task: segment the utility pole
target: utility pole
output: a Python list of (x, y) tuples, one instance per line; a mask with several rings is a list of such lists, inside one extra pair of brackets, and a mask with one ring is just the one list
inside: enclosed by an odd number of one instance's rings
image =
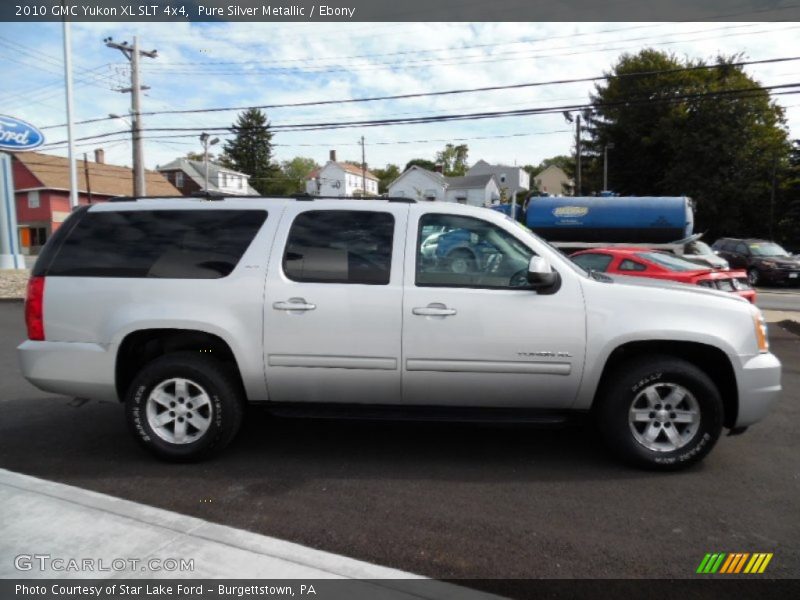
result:
[(90, 174), (88, 164), (87, 153), (83, 152), (84, 171), (85, 177), (87, 190), (88, 204), (92, 205), (92, 196), (90, 178)]
[(604, 149), (604, 160), (603, 183), (603, 191), (609, 191), (608, 184), (608, 150), (614, 148), (614, 143), (609, 142), (605, 144)]
[(132, 138), (133, 146), (132, 153), (134, 177), (134, 182), (133, 192), (134, 196), (146, 196), (146, 189), (141, 130), (140, 92), (150, 87), (140, 85), (139, 68), (139, 59), (141, 55), (151, 58), (157, 58), (157, 50), (145, 51), (139, 49), (138, 36), (133, 36), (133, 46), (126, 41), (120, 44), (115, 42), (109, 37), (104, 40), (106, 47), (120, 50), (131, 63), (131, 87), (117, 90), (123, 93), (131, 92), (132, 96), (131, 108), (132, 122)]
[(67, 124), (69, 177), (70, 185), (70, 208), (74, 209), (78, 204), (77, 168), (75, 154), (73, 131), (73, 96), (72, 77), (71, 42), (71, 23), (65, 19), (63, 23), (63, 40), (66, 98)]
[(770, 208), (769, 231), (769, 236), (770, 242), (774, 240), (773, 230), (774, 216), (774, 208), (776, 187), (778, 158), (776, 153), (773, 158), (771, 187), (770, 200)]
[(366, 198), (366, 173), (365, 150), (365, 140), (363, 134), (360, 141), (362, 150), (362, 198)]
[(200, 139), (204, 146), (204, 192), (208, 195), (209, 175), (209, 146), (219, 142), (219, 138), (209, 139), (210, 135), (204, 132), (200, 135)]
[(582, 196), (582, 159), (581, 136), (581, 117), (578, 113), (576, 120), (576, 196)]

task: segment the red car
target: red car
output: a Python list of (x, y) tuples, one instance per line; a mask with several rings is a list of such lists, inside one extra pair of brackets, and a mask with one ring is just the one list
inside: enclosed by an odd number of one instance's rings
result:
[(689, 262), (669, 253), (642, 248), (625, 247), (584, 250), (573, 254), (569, 257), (584, 269), (598, 272), (661, 279), (696, 285), (737, 294), (752, 303), (756, 302), (756, 292), (748, 283), (746, 272), (741, 270), (725, 271), (704, 269), (697, 264)]

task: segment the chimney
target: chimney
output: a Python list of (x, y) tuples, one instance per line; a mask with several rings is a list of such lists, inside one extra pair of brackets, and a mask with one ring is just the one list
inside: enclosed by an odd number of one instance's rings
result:
[(104, 151), (102, 148), (98, 148), (94, 150), (94, 154), (95, 162), (99, 164), (104, 164)]
[(336, 162), (336, 151), (334, 150), (330, 150), (329, 155), (330, 161), (335, 162)]
[(441, 174), (443, 174), (443, 164), (439, 163), (437, 164), (435, 164), (434, 169), (435, 172)]

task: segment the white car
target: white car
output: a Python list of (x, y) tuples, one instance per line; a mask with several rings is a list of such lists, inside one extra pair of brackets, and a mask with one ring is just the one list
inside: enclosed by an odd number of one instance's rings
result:
[[(360, 200), (305, 198), (152, 199), (98, 204), (74, 211), (47, 243), (32, 273), (25, 310), (29, 338), (18, 349), (23, 375), (42, 390), (88, 398), (122, 401), (135, 439), (159, 457), (172, 460), (198, 459), (221, 449), (234, 438), (242, 422), (244, 402), (259, 403), (274, 411), (310, 414), (332, 410), (348, 416), (379, 412), (414, 416), (552, 422), (591, 413), (612, 449), (627, 461), (650, 468), (675, 469), (700, 461), (716, 443), (724, 426), (737, 434), (764, 417), (780, 392), (781, 363), (769, 352), (764, 321), (758, 309), (734, 295), (692, 286), (587, 273), (541, 239), (495, 211), (446, 203), (416, 203), (407, 199)], [(430, 233), (459, 230), (497, 249), (490, 264), (455, 270), (444, 260), (427, 260), (421, 246)]]

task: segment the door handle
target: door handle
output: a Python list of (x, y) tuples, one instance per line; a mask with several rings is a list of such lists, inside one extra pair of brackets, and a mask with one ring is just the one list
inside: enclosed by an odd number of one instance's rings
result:
[(416, 307), (411, 310), (414, 315), (425, 316), (438, 316), (443, 317), (456, 315), (457, 311), (451, 308), (447, 308), (444, 304), (438, 303), (433, 303), (425, 307)]
[(316, 305), (312, 303), (308, 303), (302, 298), (292, 298), (287, 301), (280, 301), (272, 303), (275, 310), (290, 311), (308, 311), (316, 309)]

